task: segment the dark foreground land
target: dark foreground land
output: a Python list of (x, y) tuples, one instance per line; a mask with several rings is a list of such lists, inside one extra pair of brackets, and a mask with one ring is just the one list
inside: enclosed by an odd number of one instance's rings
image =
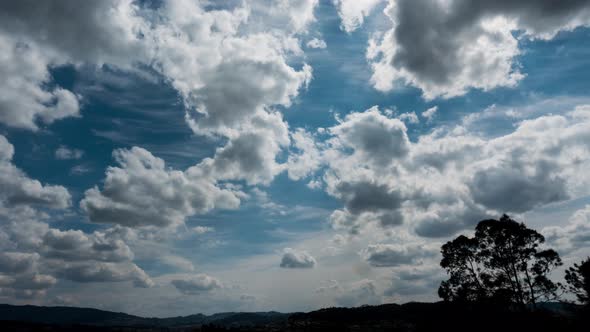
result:
[(67, 307), (45, 307), (0, 305), (0, 331), (294, 331), (492, 331), (496, 332), (519, 331), (590, 331), (590, 310), (579, 306), (554, 303), (548, 304), (535, 311), (519, 311), (487, 306), (460, 306), (442, 302), (436, 303), (423, 303), (391, 304), (353, 308), (329, 308), (307, 313), (295, 313), (287, 314), (275, 312), (241, 313), (224, 313), (206, 316), (201, 314), (180, 317), (162, 318), (148, 318), (94, 309)]

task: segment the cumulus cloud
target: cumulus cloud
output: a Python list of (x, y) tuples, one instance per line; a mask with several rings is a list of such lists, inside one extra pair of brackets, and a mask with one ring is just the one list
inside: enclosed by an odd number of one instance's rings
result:
[(56, 269), (56, 275), (61, 278), (77, 282), (87, 283), (88, 282), (113, 282), (132, 281), (135, 287), (144, 288), (152, 287), (154, 283), (145, 272), (135, 264), (124, 264), (97, 262), (81, 262), (77, 263), (66, 263)]
[(421, 113), (422, 117), (426, 118), (429, 122), (430, 121), (433, 119), (436, 114), (438, 110), (438, 106), (434, 106), (430, 108), (429, 108), (425, 111)]
[(42, 296), (46, 294), (47, 289), (48, 289), (57, 283), (57, 279), (52, 276), (43, 274), (32, 273), (30, 274), (18, 275), (18, 277), (12, 276), (0, 275), (0, 296), (5, 296), (15, 298), (34, 298)]
[(359, 157), (368, 159), (379, 165), (383, 166), (388, 164), (393, 160), (397, 158), (402, 158), (408, 153), (409, 143), (406, 126), (402, 122), (397, 119), (392, 119), (385, 116), (379, 111), (376, 106), (364, 112), (348, 114), (337, 126), (330, 128), (330, 133), (336, 137), (341, 145), (352, 148)]
[(129, 68), (131, 59), (144, 59), (146, 53), (140, 39), (141, 30), (145, 23), (136, 14), (138, 8), (129, 0), (110, 0), (80, 5), (75, 1), (48, 1), (41, 4), (27, 0), (16, 3), (1, 3), (0, 8), (0, 46), (4, 50), (0, 60), (0, 73), (5, 79), (0, 83), (3, 93), (0, 99), (0, 122), (10, 126), (37, 130), (39, 122), (47, 124), (59, 119), (79, 115), (79, 98), (70, 91), (59, 87), (51, 88), (46, 87), (52, 81), (48, 69), (65, 64), (76, 64), (86, 62), (99, 65), (106, 63)]
[(586, 206), (574, 212), (565, 226), (550, 226), (543, 228), (542, 233), (550, 244), (557, 247), (560, 252), (570, 253), (578, 249), (590, 247), (590, 205), (586, 205)]
[[(3, 82), (14, 82), (3, 88), (5, 100), (0, 100), (0, 120), (9, 125), (36, 129), (39, 121), (46, 123), (79, 113), (78, 97), (59, 87), (47, 90), (51, 82), (49, 69), (64, 64), (110, 65), (125, 70), (139, 70), (146, 67), (159, 74), (178, 91), (186, 108), (186, 121), (195, 133), (217, 138), (227, 143), (212, 160), (212, 170), (219, 170), (212, 176), (225, 180), (247, 180), (250, 184), (267, 183), (284, 168), (275, 163), (278, 153), (289, 145), (288, 126), (271, 108), (278, 106), (289, 106), (312, 77), (312, 68), (303, 62), (298, 70), (291, 65), (296, 58), (303, 59), (298, 36), (307, 33), (308, 26), (315, 20), (314, 12), (319, 2), (315, 0), (296, 1), (275, 1), (235, 4), (212, 10), (205, 4), (182, 0), (168, 1), (151, 7), (129, 0), (112, 0), (81, 6), (72, 1), (60, 0), (33, 7), (28, 1), (14, 5), (3, 4), (0, 28), (0, 41), (13, 51), (0, 59), (0, 70), (10, 70), (2, 75), (15, 78)], [(55, 156), (68, 158), (77, 156), (62, 149)], [(69, 18), (64, 21), (62, 17), (66, 12)]]
[(420, 121), (416, 113), (414, 112), (406, 112), (408, 113), (403, 113), (399, 115), (399, 119), (403, 121), (405, 121), (411, 124), (416, 124), (420, 122)]
[(6, 208), (15, 208), (19, 206), (26, 206), (56, 208), (60, 209), (69, 207), (71, 204), (71, 197), (67, 189), (62, 186), (52, 185), (43, 185), (38, 181), (30, 178), (12, 163), (12, 159), (14, 152), (14, 148), (4, 136), (0, 135), (0, 186), (2, 189), (0, 192), (0, 204)]
[(371, 14), (372, 10), (383, 0), (334, 0), (333, 2), (337, 9), (341, 20), (341, 29), (349, 33), (354, 31), (363, 25), (364, 19)]
[(4, 251), (0, 256), (0, 265), (1, 293), (13, 296), (35, 297), (44, 295), (46, 290), (61, 279), (66, 279), (81, 282), (90, 282), (133, 281), (137, 287), (147, 287), (153, 284), (148, 275), (140, 268), (132, 262), (134, 255), (128, 245), (112, 231), (96, 231), (90, 234), (77, 230), (61, 230), (52, 228), (44, 222), (49, 216), (39, 209), (65, 210), (70, 206), (70, 194), (64, 187), (43, 185), (38, 181), (28, 177), (11, 163), (14, 147), (0, 134), (0, 183), (3, 189), (0, 195), (0, 236), (2, 240), (0, 247)]
[(170, 282), (177, 290), (186, 295), (195, 295), (200, 294), (204, 292), (208, 292), (223, 287), (221, 282), (217, 279), (208, 275), (204, 274), (199, 274), (192, 276), (185, 279), (175, 279)]
[(518, 38), (513, 35), (513, 31), (521, 31), (524, 38), (537, 38), (550, 39), (559, 31), (567, 30), (590, 24), (590, 6), (585, 1), (573, 1), (557, 5), (551, 1), (535, 0), (514, 2), (510, 1), (489, 2), (460, 0), (423, 2), (410, 0), (396, 1), (391, 0), (385, 12), (391, 19), (394, 28), (374, 37), (370, 42), (367, 55), (373, 69), (372, 82), (377, 90), (387, 91), (393, 89), (399, 81), (420, 88), (425, 98), (448, 97), (463, 95), (471, 88), (481, 89), (486, 91), (498, 87), (510, 87), (516, 85), (524, 76), (515, 64), (515, 59), (521, 52), (518, 46)]
[(215, 208), (234, 208), (238, 206), (240, 201), (238, 193), (231, 190), (217, 187), (211, 179), (197, 174), (196, 170), (185, 172), (167, 169), (163, 160), (154, 156), (148, 151), (141, 148), (135, 147), (129, 150), (117, 150), (112, 154), (121, 167), (108, 167), (103, 189), (96, 187), (87, 190), (84, 198), (80, 203), (82, 210), (86, 212), (91, 222), (117, 224), (130, 227), (153, 226), (176, 226), (182, 224), (187, 216), (205, 212)]
[(294, 130), (291, 134), (293, 148), (290, 152), (287, 163), (287, 170), (289, 178), (293, 180), (297, 180), (310, 176), (321, 164), (321, 155), (320, 150), (312, 134), (301, 128)]
[(26, 272), (31, 270), (36, 263), (39, 258), (39, 255), (32, 253), (8, 252), (0, 253), (0, 273), (6, 273), (13, 274)]
[(291, 248), (284, 248), (283, 255), (281, 260), (280, 267), (285, 268), (296, 268), (294, 269), (303, 268), (311, 268), (315, 267), (316, 263), (315, 258), (305, 251), (298, 251)]
[(83, 261), (94, 260), (108, 262), (114, 262), (131, 261), (134, 257), (132, 251), (122, 240), (111, 237), (104, 233), (98, 232), (88, 235), (79, 230), (72, 230), (62, 231), (55, 229), (50, 229), (43, 237), (43, 241), (40, 250), (44, 257), (62, 259), (68, 261)]
[(327, 45), (325, 41), (321, 39), (316, 38), (312, 38), (314, 39), (309, 40), (306, 45), (308, 48), (319, 49), (323, 49), (327, 48)]
[(288, 146), (290, 141), (288, 127), (282, 118), (281, 114), (277, 112), (270, 113), (266, 112), (260, 112), (252, 118), (252, 122), (244, 125), (236, 135), (231, 135), (227, 144), (223, 147), (217, 149), (215, 155), (211, 158), (206, 158), (198, 165), (189, 169), (188, 173), (202, 173), (219, 180), (244, 180), (249, 184), (269, 184), (274, 177), (285, 169), (284, 165), (277, 162), (276, 157), (283, 147)]
[(137, 287), (148, 287), (154, 284), (147, 274), (132, 262), (134, 255), (128, 245), (111, 230), (97, 231), (89, 234), (78, 230), (61, 230), (53, 228), (42, 221), (50, 217), (43, 210), (47, 209), (64, 210), (70, 206), (70, 196), (67, 190), (60, 186), (43, 186), (38, 181), (29, 178), (11, 163), (14, 148), (4, 137), (0, 135), (0, 167), (2, 171), (0, 178), (4, 190), (0, 194), (0, 233), (2, 254), (0, 254), (0, 295), (15, 297), (37, 297), (45, 295), (46, 291), (61, 279), (66, 279), (78, 282), (103, 282), (132, 281)]
[(344, 208), (335, 210), (330, 217), (333, 227), (357, 235), (370, 225), (393, 227), (409, 222), (406, 226), (418, 235), (428, 237), (443, 237), (471, 227), (478, 221), (504, 213), (521, 213), (552, 203), (589, 194), (586, 185), (590, 180), (581, 169), (590, 162), (590, 150), (588, 144), (588, 107), (579, 105), (573, 111), (527, 119), (516, 124), (513, 132), (493, 137), (478, 137), (465, 126), (443, 127), (418, 137), (415, 142), (408, 141), (406, 128), (373, 108), (361, 113), (352, 113), (327, 130), (332, 136), (319, 152), (326, 167), (322, 178), (327, 193), (341, 201)]

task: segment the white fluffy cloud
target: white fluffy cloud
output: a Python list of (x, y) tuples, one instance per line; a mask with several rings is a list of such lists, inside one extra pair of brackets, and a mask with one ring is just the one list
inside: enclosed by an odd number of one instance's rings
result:
[(96, 187), (87, 190), (84, 198), (80, 203), (81, 208), (85, 211), (92, 222), (116, 224), (130, 227), (151, 226), (177, 226), (184, 223), (184, 219), (188, 216), (208, 211), (215, 208), (234, 208), (238, 206), (240, 201), (240, 193), (227, 189), (219, 188), (211, 179), (199, 174), (198, 170), (193, 168), (186, 172), (167, 169), (163, 160), (154, 156), (148, 151), (141, 148), (135, 147), (129, 150), (116, 150), (113, 155), (121, 167), (108, 167), (103, 189)]
[(48, 209), (62, 211), (70, 206), (70, 194), (64, 187), (43, 185), (37, 181), (29, 178), (11, 163), (14, 147), (0, 134), (0, 167), (2, 171), (0, 179), (3, 189), (0, 196), (0, 248), (3, 252), (0, 256), (0, 296), (19, 297), (36, 297), (44, 295), (46, 291), (61, 279), (66, 279), (79, 282), (102, 282), (131, 281), (138, 287), (148, 287), (154, 284), (147, 274), (132, 261), (134, 256), (129, 246), (113, 230), (98, 231), (88, 234), (78, 230), (61, 230), (52, 228), (42, 220), (50, 217), (44, 211)]
[(290, 248), (284, 248), (283, 255), (281, 260), (280, 267), (285, 268), (296, 268), (294, 269), (303, 268), (311, 268), (315, 267), (316, 263), (315, 258), (305, 251), (300, 251)]
[(411, 124), (416, 124), (420, 122), (420, 121), (416, 113), (414, 112), (407, 112), (399, 115), (399, 119), (403, 121), (405, 121)]
[(334, 136), (320, 152), (327, 167), (323, 177), (327, 193), (343, 202), (345, 208), (334, 211), (330, 218), (335, 229), (345, 229), (352, 233), (359, 233), (366, 225), (375, 224), (388, 227), (404, 224), (420, 236), (433, 237), (446, 236), (470, 227), (479, 220), (504, 213), (522, 213), (551, 203), (588, 195), (587, 185), (590, 180), (582, 170), (590, 164), (589, 128), (590, 124), (587, 106), (579, 106), (575, 110), (559, 115), (550, 115), (533, 118), (519, 122), (513, 132), (502, 136), (487, 138), (470, 133), (468, 128), (461, 126), (438, 129), (429, 134), (419, 136), (415, 143), (408, 140), (405, 127), (398, 120), (390, 119), (374, 108), (361, 113), (352, 113), (328, 131)]
[(554, 246), (561, 252), (569, 253), (578, 249), (590, 247), (590, 205), (586, 205), (585, 207), (574, 212), (565, 226), (552, 226), (546, 227), (542, 230), (542, 234), (545, 236), (548, 243)]
[[(314, 11), (318, 4), (317, 0), (251, 2), (238, 3), (211, 11), (204, 3), (182, 0), (168, 1), (149, 8), (130, 0), (110, 0), (95, 4), (78, 5), (75, 1), (55, 0), (33, 7), (29, 1), (16, 4), (1, 4), (0, 41), (8, 51), (0, 59), (0, 73), (12, 79), (3, 80), (3, 97), (0, 101), (0, 120), (8, 125), (36, 129), (39, 121), (46, 123), (79, 113), (78, 97), (59, 87), (49, 91), (45, 87), (51, 80), (48, 69), (63, 64), (111, 65), (124, 70), (136, 70), (145, 65), (163, 76), (179, 93), (186, 107), (187, 124), (198, 134), (227, 139), (227, 145), (219, 149), (212, 163), (215, 178), (226, 180), (247, 180), (250, 184), (267, 183), (282, 169), (275, 160), (279, 152), (290, 144), (286, 123), (272, 109), (277, 106), (287, 107), (312, 78), (312, 68), (300, 60), (300, 69), (292, 67), (293, 59), (303, 59), (298, 36), (306, 33), (309, 26), (315, 20)], [(58, 157), (67, 155), (60, 150)]]
[(4, 136), (0, 135), (0, 186), (2, 189), (0, 192), (0, 206), (7, 208), (14, 208), (20, 206), (30, 206), (56, 208), (68, 208), (71, 204), (71, 197), (67, 189), (61, 186), (49, 185), (43, 185), (38, 181), (30, 178), (12, 163), (12, 159), (14, 152), (14, 148)]
[(373, 70), (372, 83), (378, 90), (387, 91), (395, 88), (395, 84), (401, 82), (420, 88), (425, 98), (448, 97), (463, 95), (471, 88), (481, 89), (485, 91), (501, 86), (512, 87), (524, 76), (515, 64), (515, 59), (520, 53), (517, 38), (511, 32), (518, 30), (524, 33), (524, 38), (552, 38), (556, 32), (590, 24), (590, 7), (586, 1), (573, 1), (557, 5), (551, 1), (540, 0), (520, 1), (469, 1), (465, 0), (433, 1), (391, 0), (385, 12), (391, 19), (394, 28), (384, 33), (375, 35), (369, 45), (367, 55)]
[(199, 274), (183, 279), (175, 279), (170, 282), (177, 290), (186, 295), (195, 295), (200, 294), (204, 292), (208, 292), (223, 287), (222, 283), (217, 279), (208, 275), (204, 274)]
[(327, 45), (325, 41), (321, 39), (316, 38), (312, 38), (314, 39), (309, 40), (306, 45), (309, 48), (319, 49), (323, 49), (327, 48)]
[(337, 7), (339, 15), (341, 19), (341, 28), (346, 32), (350, 33), (361, 27), (366, 17), (370, 15), (372, 11), (382, 0), (334, 0), (333, 3)]
[(79, 115), (79, 98), (70, 91), (60, 88), (46, 88), (51, 79), (48, 68), (66, 64), (91, 63), (96, 64), (110, 63), (121, 67), (129, 68), (131, 59), (144, 60), (147, 53), (140, 37), (144, 22), (136, 14), (138, 8), (129, 0), (111, 0), (81, 4), (76, 1), (65, 0), (40, 2), (26, 0), (15, 3), (3, 2), (0, 6), (0, 47), (3, 51), (0, 57), (0, 73), (4, 79), (0, 85), (3, 92), (0, 98), (0, 122), (10, 126), (37, 130), (39, 122), (47, 124), (59, 119)]
[(429, 121), (431, 121), (434, 117), (436, 114), (438, 110), (438, 107), (436, 106), (432, 106), (434, 107), (429, 108), (425, 111), (421, 113), (422, 117), (426, 118)]

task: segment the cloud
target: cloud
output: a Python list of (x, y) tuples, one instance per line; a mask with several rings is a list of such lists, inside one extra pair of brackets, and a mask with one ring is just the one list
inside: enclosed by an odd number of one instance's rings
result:
[(111, 230), (97, 231), (89, 234), (78, 230), (61, 230), (52, 228), (43, 221), (51, 217), (43, 211), (47, 209), (62, 211), (70, 207), (71, 196), (64, 187), (42, 185), (39, 181), (29, 178), (11, 163), (15, 148), (0, 134), (0, 183), (3, 189), (0, 193), (0, 250), (0, 296), (27, 298), (44, 296), (47, 290), (61, 279), (65, 279), (80, 282), (102, 282), (131, 281), (138, 287), (150, 287), (154, 284), (145, 272), (132, 262), (134, 255), (128, 245)]
[(568, 254), (578, 249), (590, 247), (590, 205), (586, 205), (586, 206), (574, 212), (565, 226), (549, 226), (544, 228), (541, 232), (545, 237), (548, 243), (553, 246), (556, 246), (559, 251)]
[(61, 278), (77, 282), (85, 283), (94, 282), (115, 282), (132, 281), (135, 287), (144, 288), (152, 287), (154, 283), (144, 271), (135, 264), (126, 264), (95, 262), (86, 262), (70, 263), (68, 262), (58, 267), (55, 274)]
[(409, 143), (406, 126), (402, 122), (397, 119), (392, 119), (385, 117), (376, 106), (366, 111), (359, 113), (357, 112), (348, 114), (342, 122), (330, 129), (330, 133), (336, 137), (343, 146), (353, 148), (355, 152), (359, 157), (368, 159), (379, 165), (386, 165), (396, 158), (402, 158), (408, 153)]
[(434, 117), (436, 114), (438, 110), (438, 106), (434, 106), (430, 108), (420, 114), (429, 121), (431, 121)]
[(320, 150), (312, 134), (301, 128), (294, 130), (291, 134), (293, 148), (288, 155), (287, 168), (289, 178), (293, 180), (299, 180), (307, 177), (313, 173), (321, 164), (321, 157)]
[(221, 282), (217, 279), (213, 277), (209, 276), (205, 274), (198, 274), (185, 279), (175, 279), (170, 282), (177, 290), (186, 295), (196, 295), (200, 294), (204, 292), (208, 292), (223, 287)]
[[(343, 203), (343, 208), (335, 210), (329, 218), (334, 229), (345, 230), (352, 234), (359, 234), (373, 225), (388, 227), (404, 225), (422, 237), (444, 237), (472, 227), (477, 221), (505, 213), (522, 213), (548, 204), (588, 195), (587, 185), (590, 181), (581, 168), (590, 162), (588, 107), (580, 104), (574, 110), (562, 111), (560, 115), (547, 115), (530, 118), (516, 123), (514, 131), (490, 137), (481, 137), (464, 126), (442, 127), (417, 137), (415, 142), (409, 142), (404, 125), (386, 117), (374, 108), (358, 113), (351, 113), (326, 132), (332, 135), (317, 153), (323, 157), (319, 169), (325, 170), (322, 177), (326, 192)], [(363, 137), (369, 131), (368, 138)]]
[(420, 122), (420, 121), (416, 113), (414, 112), (406, 112), (408, 113), (404, 113), (400, 114), (399, 119), (403, 121), (406, 121), (411, 124), (416, 124)]
[(362, 253), (362, 255), (369, 264), (375, 267), (393, 267), (403, 265), (418, 265), (423, 258), (432, 256), (437, 252), (436, 248), (432, 248), (421, 245), (406, 245), (384, 244), (376, 244), (374, 245), (369, 245)]
[(245, 180), (249, 185), (262, 184), (269, 184), (275, 176), (284, 170), (285, 166), (276, 162), (276, 157), (283, 147), (288, 146), (290, 141), (288, 127), (278, 112), (269, 113), (260, 111), (252, 120), (252, 124), (246, 124), (236, 135), (232, 135), (225, 146), (217, 149), (213, 158), (206, 158), (199, 164), (188, 171), (189, 173), (197, 170), (219, 180)]
[(377, 292), (377, 287), (374, 280), (364, 279), (353, 283), (342, 289), (342, 294), (336, 296), (335, 300), (338, 305), (348, 307), (354, 307), (367, 304), (371, 305), (380, 304), (381, 302), (381, 296)]
[(316, 263), (316, 259), (308, 253), (304, 251), (299, 251), (289, 248), (285, 248), (283, 254), (280, 265), (281, 268), (299, 269), (300, 268), (311, 268), (315, 267)]
[(55, 152), (55, 158), (61, 160), (80, 159), (83, 155), (84, 152), (82, 150), (69, 148), (63, 145), (57, 148)]
[(138, 8), (129, 0), (110, 0), (93, 3), (79, 4), (74, 1), (50, 1), (40, 4), (33, 1), (26, 0), (15, 3), (4, 3), (0, 5), (0, 46), (5, 51), (0, 59), (0, 74), (5, 78), (0, 85), (3, 92), (0, 102), (0, 122), (10, 126), (37, 130), (39, 122), (47, 124), (62, 118), (79, 115), (79, 98), (70, 91), (59, 87), (47, 88), (51, 80), (49, 69), (58, 66), (68, 64), (90, 63), (100, 65), (108, 63), (124, 68), (130, 68), (132, 61), (140, 61), (147, 58), (144, 44), (139, 36), (146, 23), (137, 16)]
[(427, 266), (418, 268), (413, 267), (402, 269), (393, 273), (390, 286), (383, 292), (385, 296), (400, 298), (401, 297), (409, 297), (413, 299), (421, 295), (430, 295), (431, 298), (434, 298), (436, 290), (445, 276), (442, 270), (437, 266)]
[(0, 275), (0, 297), (3, 296), (14, 298), (24, 298), (26, 299), (44, 296), (49, 288), (56, 284), (57, 279), (49, 275), (33, 273), (29, 274), (19, 275), (18, 277), (10, 276)]
[(314, 39), (309, 40), (306, 45), (308, 48), (319, 49), (323, 49), (327, 48), (327, 45), (325, 41), (321, 39), (316, 38), (312, 38)]
[(385, 12), (392, 21), (392, 29), (373, 38), (370, 43), (367, 54), (373, 70), (372, 82), (376, 89), (386, 91), (393, 89), (398, 81), (421, 89), (426, 100), (441, 97), (447, 98), (462, 95), (472, 88), (487, 91), (497, 87), (513, 87), (524, 77), (515, 62), (516, 57), (521, 54), (514, 31), (520, 31), (523, 38), (535, 38), (550, 39), (559, 31), (570, 30), (590, 23), (590, 6), (585, 1), (573, 1), (557, 6), (551, 1), (536, 0), (515, 2), (511, 1), (488, 2), (460, 0), (419, 2), (410, 0), (395, 1), (391, 0)]
[(20, 206), (45, 207), (59, 209), (68, 208), (71, 204), (71, 197), (67, 189), (61, 186), (51, 185), (43, 185), (38, 181), (30, 178), (12, 163), (12, 159), (14, 152), (14, 148), (4, 136), (0, 135), (0, 187), (2, 187), (2, 191), (0, 191), (0, 204), (7, 208), (14, 208)]
[(92, 260), (108, 262), (116, 262), (131, 261), (134, 257), (132, 251), (122, 240), (110, 237), (106, 234), (98, 231), (88, 235), (79, 230), (72, 230), (62, 231), (55, 229), (50, 229), (43, 237), (43, 243), (40, 249), (44, 257), (62, 259), (68, 261), (87, 261)]
[(194, 232), (199, 235), (214, 231), (214, 228), (210, 227), (202, 226), (197, 226), (193, 228), (193, 230)]
[(341, 20), (341, 28), (349, 34), (362, 26), (365, 18), (370, 15), (372, 11), (382, 0), (334, 0), (333, 2), (337, 9)]
[[(78, 116), (80, 107), (78, 98), (72, 92), (59, 87), (51, 88), (46, 87), (50, 81), (48, 66), (49, 59), (44, 59), (43, 51), (33, 46), (22, 44), (8, 35), (4, 34), (1, 29), (3, 24), (0, 23), (0, 46), (3, 50), (3, 54), (0, 58), (0, 75), (4, 78), (0, 83), (0, 88), (3, 92), (0, 96), (0, 122), (8, 126), (33, 130), (37, 130), (39, 123), (48, 124), (65, 117)], [(0, 22), (5, 20), (0, 17)]]
[(84, 199), (80, 202), (80, 206), (92, 222), (115, 224), (131, 227), (154, 226), (162, 227), (182, 225), (186, 217), (199, 213), (203, 213), (215, 208), (234, 208), (238, 206), (240, 201), (240, 193), (217, 187), (214, 181), (201, 175), (194, 169), (187, 172), (167, 169), (163, 160), (154, 156), (148, 151), (141, 148), (135, 147), (129, 150), (116, 150), (113, 154), (115, 159), (121, 167), (108, 167), (103, 189), (96, 187), (86, 190)]
[(34, 266), (39, 258), (39, 255), (32, 253), (8, 252), (2, 252), (0, 255), (0, 273), (17, 274), (26, 272), (32, 270)]

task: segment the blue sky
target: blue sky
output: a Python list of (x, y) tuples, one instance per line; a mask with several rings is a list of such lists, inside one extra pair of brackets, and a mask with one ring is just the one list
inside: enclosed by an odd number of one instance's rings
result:
[[(207, 3), (186, 1), (152, 3), (114, 0), (80, 6), (66, 1), (54, 0), (37, 7), (0, 6), (0, 47), (6, 55), (0, 62), (0, 73), (7, 78), (0, 85), (0, 165), (4, 171), (0, 201), (0, 236), (7, 266), (0, 269), (1, 302), (79, 305), (158, 316), (243, 310), (309, 310), (326, 306), (436, 300), (436, 290), (445, 273), (438, 266), (440, 245), (460, 232), (469, 232), (478, 220), (507, 212), (543, 233), (568, 264), (588, 254), (589, 241), (580, 235), (590, 233), (590, 180), (584, 172), (590, 162), (589, 112), (590, 60), (590, 6), (564, 7), (562, 14), (527, 10), (543, 7), (543, 1), (529, 1), (526, 5), (466, 10), (470, 18), (447, 14), (468, 4), (458, 1), (421, 6), (407, 1), (255, 1)], [(416, 13), (431, 11), (438, 18), (424, 22)], [(77, 15), (61, 25), (62, 15)]]

